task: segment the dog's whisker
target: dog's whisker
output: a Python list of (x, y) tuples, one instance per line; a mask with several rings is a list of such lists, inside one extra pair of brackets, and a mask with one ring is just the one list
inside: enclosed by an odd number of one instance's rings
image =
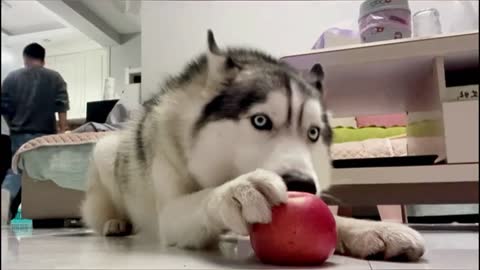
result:
[(322, 192), (320, 195), (320, 197), (323, 201), (329, 205), (341, 205), (343, 204), (342, 200), (335, 196), (326, 192)]

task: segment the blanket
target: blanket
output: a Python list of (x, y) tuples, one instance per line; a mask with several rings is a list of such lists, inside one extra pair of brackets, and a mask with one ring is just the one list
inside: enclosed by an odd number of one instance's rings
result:
[(92, 144), (96, 143), (99, 139), (110, 132), (87, 132), (85, 133), (70, 133), (50, 135), (40, 137), (32, 140), (22, 145), (20, 149), (16, 152), (12, 160), (12, 168), (15, 173), (18, 173), (18, 165), (20, 157), (23, 153), (39, 148), (43, 147), (54, 146), (79, 145), (86, 144)]

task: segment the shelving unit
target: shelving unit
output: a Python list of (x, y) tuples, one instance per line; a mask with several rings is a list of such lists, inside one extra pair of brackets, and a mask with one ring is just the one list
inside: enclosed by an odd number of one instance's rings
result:
[[(322, 63), (327, 78), (324, 82), (326, 105), (335, 117), (348, 117), (354, 115), (372, 115), (408, 112), (408, 155), (421, 155), (434, 154), (447, 160), (447, 164), (423, 166), (334, 169), (332, 178), (333, 184), (331, 191), (347, 203), (366, 204), (451, 203), (467, 203), (478, 202), (478, 101), (446, 102), (445, 71), (466, 68), (478, 68), (479, 60), (478, 32), (468, 32), (451, 35), (442, 35), (426, 38), (412, 38), (333, 48), (307, 52), (283, 57), (281, 60), (306, 73), (316, 63)], [(428, 122), (430, 127), (426, 129), (427, 134), (418, 134), (418, 126)]]

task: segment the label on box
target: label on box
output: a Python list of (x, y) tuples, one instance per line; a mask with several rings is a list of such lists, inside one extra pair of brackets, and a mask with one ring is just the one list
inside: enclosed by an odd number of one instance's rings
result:
[(479, 85), (467, 85), (465, 86), (460, 86), (450, 87), (446, 88), (446, 92), (445, 101), (459, 101), (474, 100), (478, 100), (479, 92)]

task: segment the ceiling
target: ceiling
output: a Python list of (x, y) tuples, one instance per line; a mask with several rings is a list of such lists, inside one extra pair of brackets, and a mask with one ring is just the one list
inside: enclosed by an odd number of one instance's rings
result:
[(65, 25), (60, 22), (47, 10), (36, 1), (11, 1), (1, 0), (1, 22), (2, 32), (4, 32), (8, 35), (18, 35), (50, 30), (65, 28)]
[[(87, 8), (95, 13), (99, 18), (103, 20), (119, 33), (122, 34), (128, 34), (137, 33), (141, 31), (140, 27), (141, 25), (140, 20), (140, 16), (138, 15), (139, 9), (139, 5), (140, 1), (135, 1), (138, 3), (119, 0), (80, 0)], [(131, 9), (128, 9), (130, 5)]]
[(141, 1), (133, 0), (37, 0), (20, 1), (16, 0), (1, 0), (1, 13), (2, 45), (13, 46), (23, 44), (27, 42), (37, 42), (55, 44), (69, 42), (90, 41), (94, 40), (103, 46), (113, 46), (105, 42), (98, 35), (113, 36), (115, 41), (113, 45), (119, 45), (125, 36), (141, 32), (139, 10)]

